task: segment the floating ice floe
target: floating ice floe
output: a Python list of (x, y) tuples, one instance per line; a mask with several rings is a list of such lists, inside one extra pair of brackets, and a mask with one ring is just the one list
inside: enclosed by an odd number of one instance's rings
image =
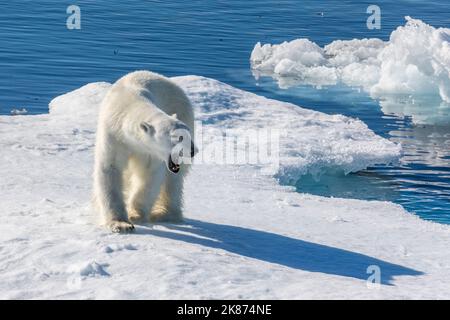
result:
[(172, 78), (186, 91), (205, 130), (204, 148), (216, 147), (217, 140), (209, 139), (219, 131), (228, 128), (239, 134), (254, 128), (283, 128), (287, 134), (280, 141), (280, 166), (277, 172), (261, 174), (260, 165), (194, 164), (185, 184), (185, 223), (176, 225), (137, 225), (134, 234), (114, 235), (95, 224), (96, 212), (90, 207), (94, 144), (98, 106), (111, 84), (93, 83), (54, 99), (47, 114), (20, 117), (0, 116), (0, 188), (2, 195), (0, 202), (0, 299), (109, 299), (213, 299), (386, 298), (445, 298), (449, 296), (450, 227), (420, 220), (394, 203), (320, 197), (294, 192), (293, 188), (280, 185), (275, 176), (296, 178), (299, 174), (332, 168), (345, 171), (359, 170), (370, 164), (395, 160), (399, 152), (398, 146), (376, 135), (360, 121), (341, 116), (332, 116), (251, 94), (214, 80), (195, 76)]
[(12, 109), (10, 112), (11, 115), (24, 115), (28, 113), (28, 110), (24, 108), (20, 109)]
[(435, 28), (417, 19), (406, 17), (406, 25), (399, 27), (391, 33), (389, 41), (384, 41), (375, 38), (369, 39), (336, 40), (322, 48), (308, 39), (299, 39), (274, 45), (257, 43), (252, 51), (250, 59), (256, 77), (268, 75), (275, 77), (282, 88), (297, 85), (327, 86), (343, 83), (349, 86), (362, 87), (372, 98), (379, 99), (383, 112), (409, 116), (417, 123), (448, 123), (450, 119), (450, 28)]

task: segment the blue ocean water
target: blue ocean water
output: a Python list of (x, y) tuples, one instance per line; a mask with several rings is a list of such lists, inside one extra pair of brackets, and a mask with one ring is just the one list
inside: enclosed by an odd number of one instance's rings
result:
[[(450, 128), (446, 126), (415, 126), (407, 119), (384, 115), (379, 105), (364, 94), (340, 88), (325, 90), (305, 87), (282, 90), (270, 79), (255, 80), (250, 70), (249, 56), (256, 42), (275, 43), (298, 38), (307, 38), (321, 45), (340, 39), (376, 37), (386, 40), (394, 28), (404, 24), (404, 16), (409, 15), (437, 27), (450, 25), (450, 14), (448, 1), (403, 0), (397, 1), (376, 1), (382, 13), (382, 29), (368, 30), (366, 26), (366, 9), (373, 1), (353, 1), (333, 0), (323, 1), (265, 0), (243, 1), (234, 0), (148, 1), (137, 0), (121, 1), (96, 1), (19, 0), (2, 4), (0, 14), (0, 114), (9, 114), (12, 109), (27, 108), (29, 115), (48, 112), (48, 102), (54, 97), (94, 81), (113, 81), (125, 73), (138, 69), (149, 69), (169, 76), (193, 74), (215, 78), (236, 87), (269, 97), (290, 102), (327, 113), (339, 113), (360, 118), (378, 134), (402, 143), (406, 151), (400, 165), (371, 168), (360, 173), (346, 176), (323, 176), (320, 183), (307, 176), (297, 184), (297, 190), (328, 196), (395, 201), (422, 218), (450, 224)], [(81, 30), (67, 30), (66, 25), (66, 7), (76, 3), (81, 9)]]

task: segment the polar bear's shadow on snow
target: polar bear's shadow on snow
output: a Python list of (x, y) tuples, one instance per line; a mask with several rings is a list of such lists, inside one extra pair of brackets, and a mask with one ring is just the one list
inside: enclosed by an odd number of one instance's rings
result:
[(184, 223), (179, 225), (169, 224), (161, 224), (164, 228), (155, 228), (144, 226), (137, 228), (136, 233), (143, 235), (151, 235), (223, 250), (243, 256), (296, 269), (354, 278), (366, 281), (371, 276), (367, 272), (368, 266), (378, 266), (381, 272), (380, 277), (381, 283), (385, 285), (392, 285), (393, 276), (418, 276), (424, 273), (406, 267), (381, 260), (359, 253), (297, 239), (273, 233), (229, 225), (217, 224), (190, 219), (186, 219)]

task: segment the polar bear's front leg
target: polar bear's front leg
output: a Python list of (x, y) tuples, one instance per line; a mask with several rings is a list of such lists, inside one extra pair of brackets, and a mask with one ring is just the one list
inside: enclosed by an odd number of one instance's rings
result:
[(159, 194), (164, 177), (165, 166), (163, 162), (156, 160), (145, 162), (145, 160), (135, 159), (130, 161), (133, 173), (130, 179), (130, 193), (128, 203), (128, 216), (131, 221), (136, 222), (143, 222), (148, 221), (151, 210)]
[(127, 232), (131, 231), (135, 228), (128, 220), (123, 198), (122, 185), (122, 170), (119, 169), (112, 165), (105, 167), (97, 168), (95, 175), (96, 184), (95, 185), (96, 190), (95, 195), (97, 206), (102, 213), (109, 228), (114, 232)]
[[(96, 209), (101, 213), (107, 226), (114, 232), (128, 232), (133, 230), (134, 226), (129, 222), (126, 211), (123, 193), (123, 172), (127, 162), (128, 154), (126, 150), (112, 141), (106, 140), (100, 131), (97, 142), (95, 158), (94, 183), (94, 201)], [(115, 145), (114, 149), (110, 147)]]
[(179, 173), (175, 174), (171, 172), (166, 172), (165, 180), (162, 186), (158, 200), (151, 213), (150, 220), (153, 222), (181, 222), (183, 218), (182, 216), (183, 198), (183, 184), (186, 167), (182, 167)]
[(112, 165), (108, 165), (110, 166), (97, 168), (95, 174), (95, 199), (97, 208), (100, 210), (109, 228), (114, 232), (127, 232), (133, 230), (134, 226), (128, 221), (127, 215), (123, 198), (122, 187), (122, 171), (114, 166)]

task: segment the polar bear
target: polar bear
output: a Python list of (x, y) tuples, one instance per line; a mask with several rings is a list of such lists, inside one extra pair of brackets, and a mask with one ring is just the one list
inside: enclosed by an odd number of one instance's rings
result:
[(113, 84), (101, 104), (98, 122), (95, 156), (93, 199), (95, 209), (102, 215), (104, 223), (114, 232), (128, 232), (134, 230), (134, 222), (157, 221), (179, 222), (182, 218), (183, 182), (190, 165), (190, 160), (198, 152), (191, 138), (194, 132), (194, 114), (189, 100), (182, 89), (165, 77), (148, 71), (137, 71), (126, 75)]

